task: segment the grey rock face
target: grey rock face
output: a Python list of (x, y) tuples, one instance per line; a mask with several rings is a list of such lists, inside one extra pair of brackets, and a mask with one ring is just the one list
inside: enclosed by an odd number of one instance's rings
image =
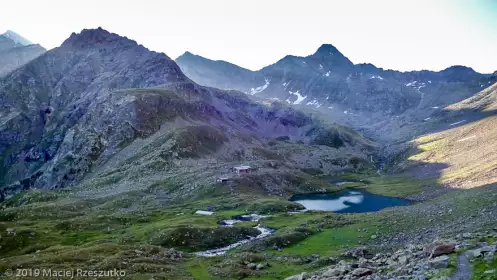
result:
[[(0, 83), (0, 132), (0, 158), (3, 162), (0, 172), (4, 184), (25, 178), (41, 165), (50, 170), (29, 184), (47, 187), (60, 187), (66, 184), (59, 181), (70, 181), (81, 176), (90, 169), (91, 162), (99, 158), (109, 140), (112, 146), (137, 133), (147, 133), (150, 127), (134, 127), (126, 121), (140, 116), (147, 112), (138, 110), (135, 106), (138, 100), (145, 102), (153, 102), (158, 100), (148, 100), (112, 93), (120, 89), (152, 87), (172, 83), (189, 81), (166, 55), (152, 52), (134, 42), (98, 28), (97, 30), (85, 30), (79, 35), (74, 34), (59, 47), (11, 74)], [(104, 132), (114, 124), (118, 133)]]

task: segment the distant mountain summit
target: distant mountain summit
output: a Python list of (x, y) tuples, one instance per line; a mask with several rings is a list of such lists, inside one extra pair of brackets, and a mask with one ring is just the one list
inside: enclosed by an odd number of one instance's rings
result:
[(324, 44), (319, 47), (317, 51), (312, 55), (308, 57), (308, 58), (323, 62), (325, 65), (339, 67), (352, 67), (353, 63), (338, 50), (337, 48), (330, 44)]
[(336, 47), (335, 47), (331, 44), (322, 44), (314, 54), (315, 55), (326, 55), (341, 54)]
[(1, 36), (5, 37), (13, 41), (17, 44), (24, 45), (22, 46), (32, 45), (33, 43), (15, 32), (10, 30), (7, 30), (5, 33), (0, 35)]
[(5, 75), (22, 66), (44, 53), (46, 50), (39, 45), (33, 44), (28, 40), (24, 38), (20, 35), (10, 30), (0, 35), (0, 77), (5, 76)]

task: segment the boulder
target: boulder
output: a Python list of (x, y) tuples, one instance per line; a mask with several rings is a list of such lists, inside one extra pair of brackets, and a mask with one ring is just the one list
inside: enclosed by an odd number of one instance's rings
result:
[(360, 258), (358, 262), (358, 267), (368, 267), (369, 265), (369, 264), (368, 260), (364, 258)]
[(294, 275), (286, 278), (283, 280), (303, 280), (307, 278), (304, 278), (306, 274), (307, 273), (302, 273), (298, 275)]
[(444, 255), (441, 256), (437, 257), (429, 261), (430, 267), (434, 268), (435, 269), (441, 269), (449, 267), (450, 259), (448, 256)]
[(399, 263), (402, 265), (404, 265), (408, 263), (409, 261), (409, 260), (408, 256), (404, 255), (401, 255), (400, 257), (399, 255), (398, 262)]
[(371, 269), (365, 268), (357, 268), (351, 273), (353, 276), (360, 277), (371, 275), (373, 274), (373, 271)]
[(323, 276), (327, 277), (340, 276), (346, 274), (346, 272), (343, 268), (339, 267), (340, 268), (334, 268), (328, 269), (324, 274), (323, 272)]
[(497, 246), (495, 245), (490, 245), (492, 246), (487, 246), (480, 248), (480, 250), (482, 253), (495, 252), (497, 251)]
[(469, 258), (477, 258), (482, 256), (481, 248), (477, 248), (479, 249), (470, 250), (469, 249), (466, 253)]
[(484, 260), (487, 262), (492, 262), (494, 260), (495, 256), (495, 252), (489, 252), (484, 255)]
[(371, 252), (370, 253), (366, 247), (356, 247), (345, 252), (342, 256), (350, 258), (360, 259), (361, 258), (366, 258), (368, 259), (373, 257), (374, 256)]
[(259, 263), (258, 265), (257, 263), (256, 270), (261, 270), (267, 268), (269, 265), (266, 263)]
[(257, 265), (258, 264), (253, 263), (249, 263), (248, 265), (247, 263), (247, 268), (250, 269), (256, 269)]
[(426, 247), (426, 252), (428, 252), (430, 256), (430, 258), (434, 258), (443, 255), (450, 254), (454, 252), (455, 252), (455, 244), (431, 244)]
[(21, 233), (29, 235), (31, 237), (37, 236), (36, 235), (36, 234), (33, 230), (27, 229), (23, 229), (25, 230), (21, 230)]
[(487, 242), (478, 242), (476, 245), (476, 247), (481, 248), (481, 247), (485, 247), (489, 245)]
[(6, 229), (7, 235), (11, 236), (15, 236), (16, 234), (16, 230), (13, 228), (8, 228)]

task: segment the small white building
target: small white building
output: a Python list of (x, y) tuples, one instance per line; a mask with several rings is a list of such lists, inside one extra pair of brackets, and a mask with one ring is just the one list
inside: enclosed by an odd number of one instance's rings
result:
[(251, 169), (251, 167), (247, 165), (244, 165), (235, 167), (234, 168), (235, 173), (249, 173), (249, 172)]
[(194, 213), (196, 214), (203, 215), (207, 215), (209, 216), (213, 214), (215, 212), (200, 210), (198, 210)]

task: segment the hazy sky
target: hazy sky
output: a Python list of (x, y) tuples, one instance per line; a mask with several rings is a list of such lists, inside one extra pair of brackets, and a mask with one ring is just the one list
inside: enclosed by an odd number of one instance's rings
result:
[(57, 47), (73, 32), (78, 32), (85, 28), (103, 28), (135, 40), (152, 50), (164, 52), (174, 59), (187, 50), (209, 58), (226, 60), (244, 67), (255, 70), (275, 62), (287, 54), (303, 56), (311, 54), (323, 43), (331, 43), (355, 63), (369, 62), (384, 68), (403, 70), (440, 70), (452, 65), (464, 65), (472, 67), (477, 71), (489, 73), (497, 70), (497, 0), (298, 0), (158, 0), (120, 1), (106, 0), (14, 0), (0, 2), (0, 32), (10, 29), (47, 48)]

